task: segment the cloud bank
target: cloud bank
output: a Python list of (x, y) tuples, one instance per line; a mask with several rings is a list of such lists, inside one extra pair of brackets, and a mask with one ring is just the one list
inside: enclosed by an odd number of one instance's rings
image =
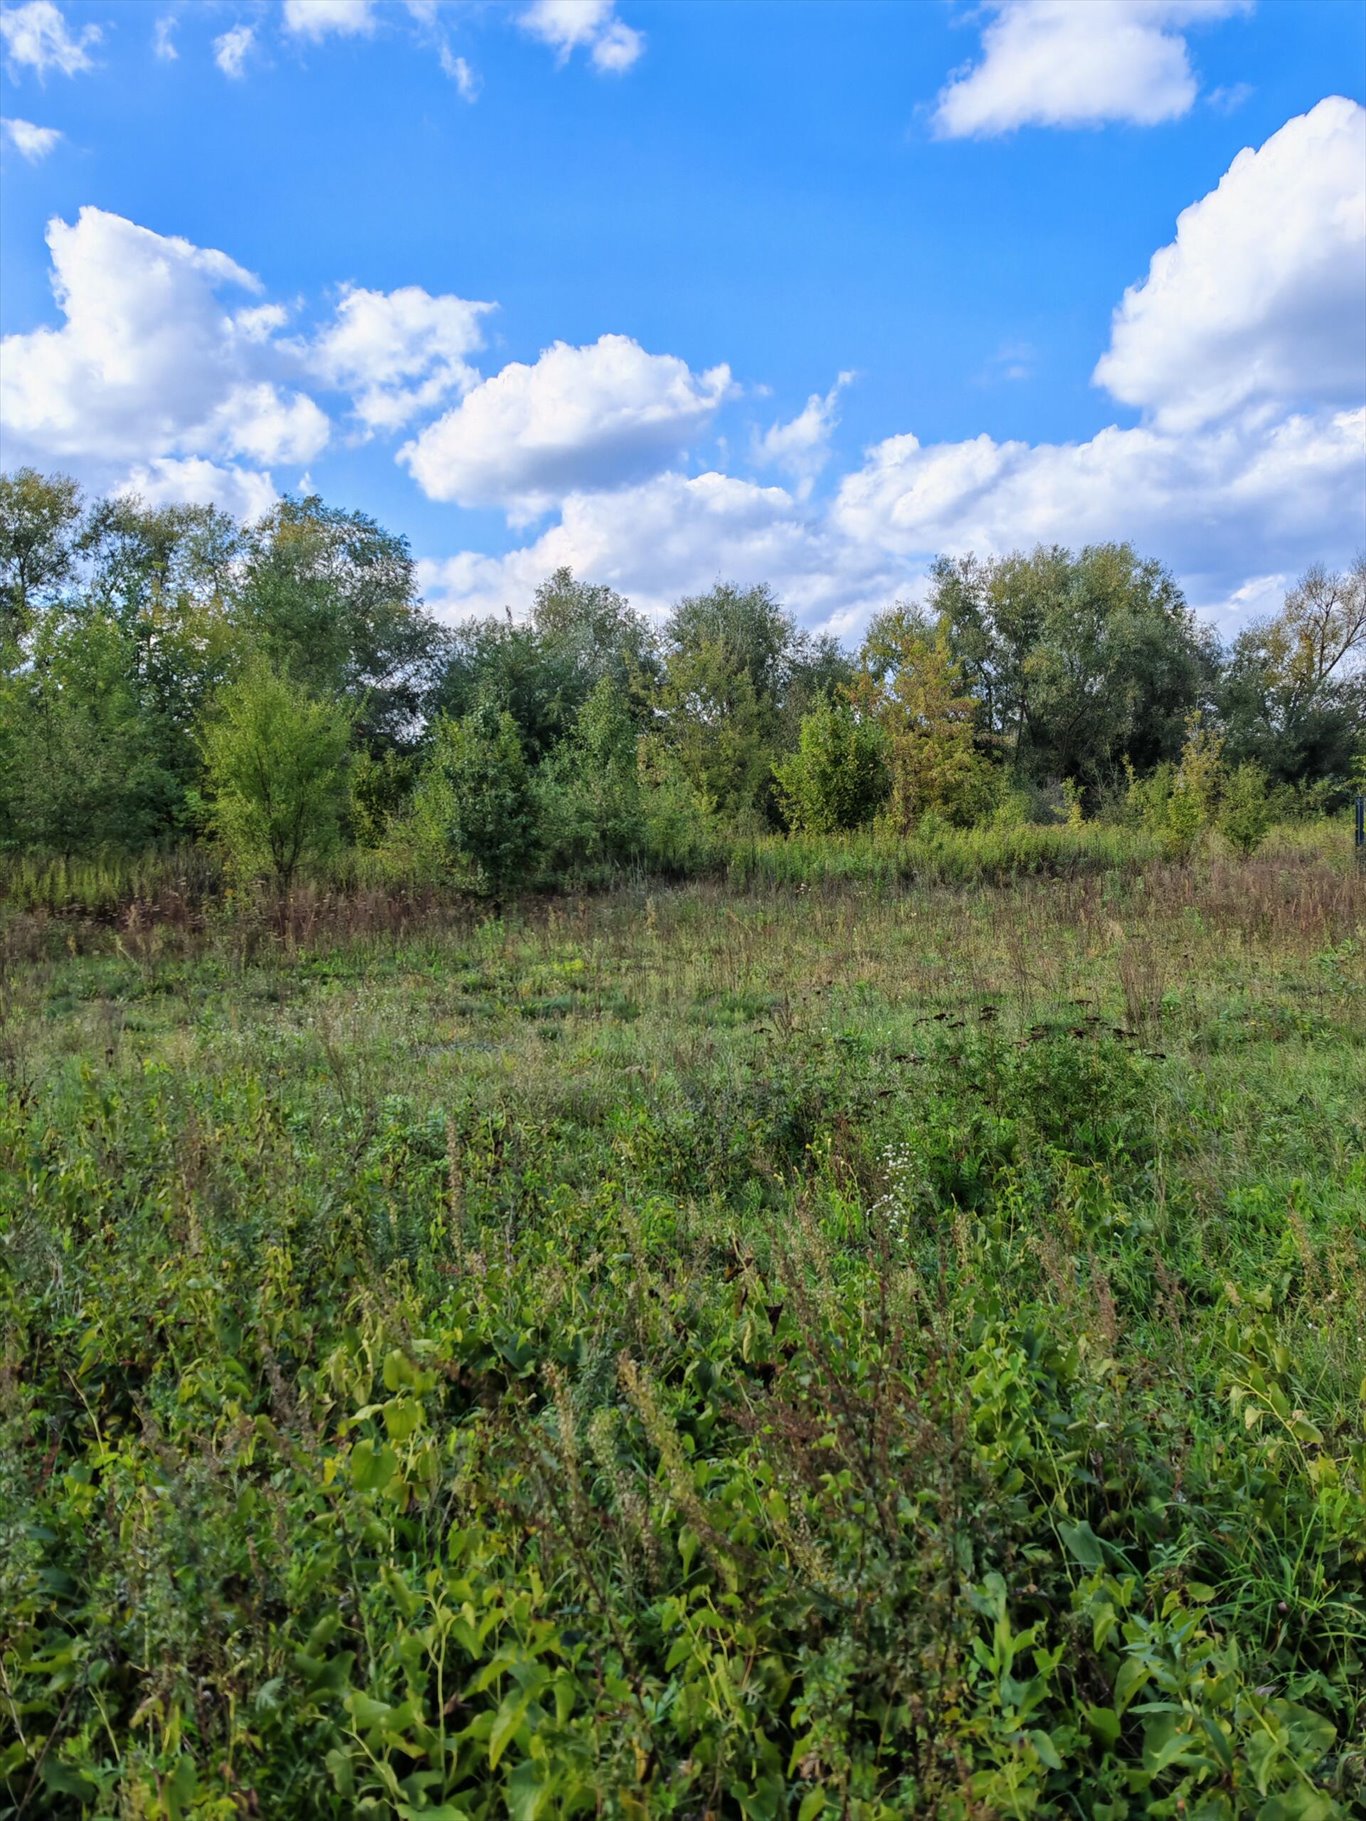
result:
[(703, 367), (616, 333), (482, 369), (492, 304), (404, 285), (390, 292), (345, 284), (311, 323), (228, 256), (90, 207), (47, 228), (57, 322), (6, 338), (0, 361), (0, 419), (5, 461), (67, 466), (99, 486), (125, 480), (155, 498), (206, 498), (254, 514), (337, 439), (387, 438), (394, 458), (430, 500), (499, 513), (525, 540), (507, 552), (429, 553), (421, 571), (432, 603), (452, 617), (524, 605), (540, 578), (560, 563), (618, 587), (652, 611), (719, 578), (770, 581), (807, 624), (850, 633), (876, 608), (916, 590), (935, 553), (1128, 538), (1174, 567), (1194, 601), (1230, 626), (1311, 559), (1347, 560), (1366, 535), (1366, 110), (1333, 96), (1236, 157), (1219, 185), (1184, 211), (1145, 274), (1120, 300), (1094, 370), (1099, 395), (1139, 415), (1071, 443), (1038, 443), (981, 436), (934, 443), (897, 428), (839, 469), (832, 454), (845, 373), (788, 418), (731, 437), (754, 407), (725, 364)]

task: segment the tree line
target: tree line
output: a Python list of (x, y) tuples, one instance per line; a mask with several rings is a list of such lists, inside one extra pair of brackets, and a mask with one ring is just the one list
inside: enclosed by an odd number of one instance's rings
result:
[(728, 837), (791, 830), (821, 835), (873, 825), (900, 839), (934, 821), (968, 827), (989, 820), (1142, 819), (1180, 853), (1215, 816), (1236, 846), (1253, 847), (1272, 816), (1333, 810), (1357, 786), (1366, 745), (1366, 559), (1340, 575), (1315, 566), (1286, 595), (1281, 609), (1222, 648), (1162, 565), (1122, 543), (936, 561), (922, 600), (877, 614), (856, 652), (802, 630), (768, 587), (722, 584), (683, 600), (656, 626), (613, 589), (556, 570), (523, 613), (446, 626), (423, 609), (408, 544), (363, 513), (290, 497), (249, 526), (210, 506), (152, 506), (128, 494), (86, 501), (72, 479), (25, 469), (0, 477), (0, 852), (73, 856), (213, 841), (236, 877), (282, 885), (348, 851), (395, 878), (447, 881), (497, 897), (526, 884), (602, 878), (627, 865), (687, 872)]

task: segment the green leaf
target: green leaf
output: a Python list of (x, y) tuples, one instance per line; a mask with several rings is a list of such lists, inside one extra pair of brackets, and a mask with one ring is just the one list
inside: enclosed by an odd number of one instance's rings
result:
[(1059, 1535), (1069, 1554), (1084, 1567), (1092, 1569), (1104, 1566), (1105, 1560), (1104, 1546), (1087, 1521), (1083, 1520), (1075, 1525), (1059, 1524)]
[(496, 1768), (507, 1746), (513, 1739), (524, 1718), (532, 1698), (530, 1693), (520, 1688), (514, 1688), (504, 1699), (495, 1718), (489, 1740), (489, 1764), (491, 1769)]

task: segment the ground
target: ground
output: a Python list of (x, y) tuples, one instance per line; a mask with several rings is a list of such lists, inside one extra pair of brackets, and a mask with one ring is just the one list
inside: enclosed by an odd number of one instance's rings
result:
[(0, 1813), (501, 1816), (1335, 1816), (1366, 1800), (1366, 1217), (1366, 888), (1342, 855), (1276, 842), (1257, 860), (1138, 865), (954, 887), (884, 881), (663, 885), (523, 907), (498, 922), (379, 901), (105, 927), (16, 913), (5, 924), (0, 1074)]

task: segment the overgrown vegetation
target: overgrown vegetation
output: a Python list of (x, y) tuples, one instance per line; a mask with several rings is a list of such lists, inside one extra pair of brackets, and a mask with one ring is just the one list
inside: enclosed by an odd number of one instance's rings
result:
[(777, 834), (831, 837), (867, 830), (880, 846), (937, 839), (938, 831), (1137, 825), (1175, 859), (1222, 846), (1253, 853), (1273, 821), (1329, 814), (1347, 801), (1366, 749), (1366, 562), (1341, 576), (1309, 570), (1276, 616), (1221, 652), (1164, 569), (1123, 544), (936, 563), (925, 600), (876, 614), (857, 652), (801, 630), (766, 587), (723, 584), (684, 600), (655, 628), (614, 591), (559, 571), (544, 582), (524, 616), (443, 627), (422, 610), (408, 547), (364, 515), (286, 499), (256, 525), (241, 526), (209, 507), (151, 508), (128, 496), (84, 504), (73, 482), (27, 470), (0, 479), (0, 856), (14, 880), (31, 860), (115, 867), (201, 846), (239, 894), (366, 880), (392, 889), (461, 891), (497, 906), (522, 891), (609, 884), (626, 876), (714, 873), (754, 842)]
[(900, 884), (871, 863), (790, 883), (763, 842), (730, 882), (620, 892), (481, 922), (362, 889), (329, 904), (300, 889), (281, 913), (89, 922), (12, 913), (4, 935), (0, 1150), (0, 1799), (12, 1815), (741, 1816), (1348, 1816), (1366, 1800), (1366, 1453), (1360, 1335), (1366, 1322), (1366, 1007), (1360, 887), (1341, 845), (1275, 836), (1255, 859), (1172, 864), (1153, 853), (998, 885)]
[(1303, 577), (1276, 618), (1220, 652), (1161, 567), (1122, 545), (938, 563), (925, 601), (876, 615), (857, 654), (801, 631), (766, 588), (719, 585), (652, 627), (612, 590), (557, 572), (525, 616), (444, 629), (421, 610), (408, 549), (363, 515), (291, 499), (248, 528), (210, 510), (82, 501), (73, 483), (21, 471), (0, 490), (0, 1815), (173, 1820), (194, 1816), (884, 1821), (1057, 1815), (1327, 1821), (1366, 1809), (1366, 1044), (1362, 896), (1344, 804), (1364, 782), (1366, 570)]

